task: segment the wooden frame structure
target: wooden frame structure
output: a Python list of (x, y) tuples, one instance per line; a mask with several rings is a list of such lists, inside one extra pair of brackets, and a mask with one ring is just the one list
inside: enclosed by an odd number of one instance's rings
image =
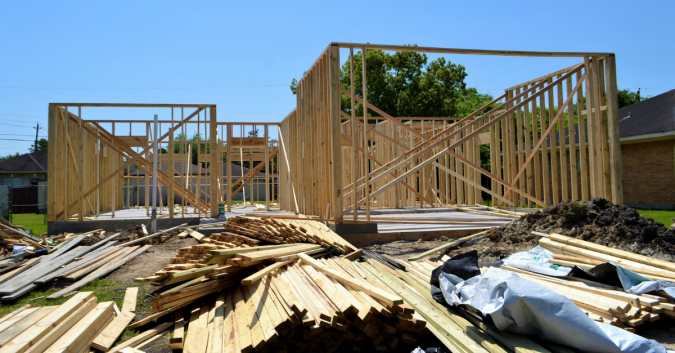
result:
[[(125, 174), (128, 184), (134, 180), (129, 169), (132, 165), (143, 172), (146, 187), (152, 171), (150, 120), (82, 120), (82, 107), (135, 108), (171, 108), (171, 120), (161, 120), (159, 144), (168, 151), (158, 157), (168, 168), (158, 173), (159, 183), (167, 188), (169, 217), (174, 217), (174, 194), (201, 216), (217, 217), (219, 204), (232, 210), (232, 197), (257, 180), (259, 171), (265, 170), (265, 209), (270, 210), (270, 194), (276, 194), (280, 209), (342, 221), (346, 212), (351, 212), (353, 220), (360, 219), (357, 210), (364, 209), (369, 221), (371, 208), (435, 207), (483, 203), (483, 195), (488, 195), (494, 206), (542, 207), (568, 199), (588, 200), (593, 197), (603, 197), (620, 205), (623, 201), (615, 58), (612, 53), (565, 53), (453, 49), (369, 44), (331, 43), (297, 84), (297, 106), (281, 123), (217, 122), (216, 105), (53, 103), (49, 105), (48, 222), (82, 220), (89, 216), (130, 206), (123, 204)], [(457, 54), (580, 58), (580, 62), (572, 66), (505, 89), (504, 94), (465, 117), (395, 117), (368, 102), (367, 77), (364, 54), (362, 82), (354, 82), (354, 50), (386, 50)], [(187, 126), (197, 131), (197, 164), (209, 170), (194, 177), (189, 173), (175, 175), (174, 162), (193, 164), (182, 141), (173, 141), (177, 131), (184, 134)], [(341, 87), (340, 49), (349, 50), (351, 90)], [(233, 175), (230, 161), (248, 162), (251, 169), (246, 175)], [(481, 168), (480, 145), (490, 145), (489, 169)], [(342, 96), (351, 100), (350, 114), (341, 109)], [(363, 116), (355, 116), (356, 105), (364, 106)], [(119, 126), (129, 125), (128, 134), (119, 133)], [(355, 95), (355, 85), (362, 85), (362, 96)], [(134, 126), (139, 126), (143, 134), (133, 135)], [(279, 175), (269, 175), (275, 165)], [(149, 190), (145, 187), (146, 208)], [(223, 165), (223, 156), (229, 161)]]
[[(344, 212), (352, 211), (354, 221), (359, 219), (357, 209), (365, 209), (367, 221), (372, 207), (387, 208), (441, 206), (482, 203), (482, 192), (489, 194), (494, 205), (542, 207), (568, 199), (587, 200), (593, 197), (603, 197), (615, 203), (623, 203), (621, 160), (620, 156), (615, 56), (610, 53), (562, 53), (455, 49), (348, 43), (331, 43), (297, 84), (297, 107), (281, 123), (280, 205), (282, 209), (335, 219), (343, 219)], [(354, 50), (387, 50), (453, 54), (551, 57), (579, 57), (581, 63), (506, 89), (505, 93), (466, 117), (440, 118), (393, 117), (370, 103), (362, 116), (355, 116), (355, 105), (367, 103), (367, 74), (363, 72), (363, 82), (354, 82), (353, 54)], [(340, 48), (349, 49), (351, 91), (340, 86)], [(490, 147), (490, 170), (482, 169), (480, 161), (480, 144)], [(351, 115), (341, 111), (341, 94), (351, 99)], [(355, 96), (354, 85), (362, 85), (363, 97)], [(488, 188), (481, 184), (483, 175), (491, 180)]]
[[(260, 180), (258, 173), (264, 170), (265, 208), (269, 211), (275, 190), (270, 163), (276, 163), (277, 149), (275, 139), (271, 139), (270, 130), (277, 127), (278, 123), (217, 123), (216, 105), (172, 104), (50, 103), (49, 108), (49, 138), (51, 142), (48, 159), (48, 222), (67, 221), (83, 221), (109, 211), (114, 218), (116, 210), (131, 208), (130, 186), (145, 183), (144, 201), (146, 214), (150, 214), (150, 187), (166, 188), (167, 201), (164, 206), (160, 195), (159, 207), (163, 210), (166, 205), (168, 218), (185, 217), (187, 211), (202, 216), (217, 217), (219, 204), (227, 204), (230, 212), (232, 205), (228, 192), (237, 195), (248, 185)], [(171, 120), (159, 120), (158, 186), (149, 186), (152, 173), (153, 120), (95, 119), (82, 119), (82, 108), (139, 108), (170, 109)], [(230, 160), (241, 163), (248, 162), (251, 169), (246, 175), (233, 176)], [(179, 215), (175, 212), (175, 196), (180, 197)], [(197, 139), (187, 140), (188, 132), (196, 133)], [(252, 193), (248, 200), (254, 201), (258, 193)], [(195, 161), (192, 155), (192, 146), (197, 149)], [(252, 136), (246, 136), (245, 131), (256, 131)], [(145, 175), (134, 175), (133, 171), (142, 171)], [(176, 134), (185, 138), (175, 141)], [(232, 156), (225, 163), (225, 156)]]

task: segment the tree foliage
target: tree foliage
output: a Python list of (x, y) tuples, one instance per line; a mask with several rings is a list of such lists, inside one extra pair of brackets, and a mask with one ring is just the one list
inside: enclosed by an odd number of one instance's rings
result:
[(10, 159), (20, 156), (21, 155), (17, 152), (13, 154), (10, 154), (4, 156), (0, 156), (0, 162), (3, 162)]
[[(490, 95), (480, 93), (474, 88), (467, 88), (464, 81), (468, 75), (464, 66), (453, 63), (441, 57), (430, 62), (426, 54), (413, 52), (397, 52), (390, 54), (380, 50), (369, 50), (366, 55), (367, 101), (390, 115), (397, 117), (461, 117), (469, 114), (492, 100)], [(358, 97), (363, 97), (362, 82), (362, 54), (358, 51), (354, 56), (354, 72), (355, 92)], [(348, 58), (341, 68), (341, 86), (350, 91), (350, 62)], [(341, 95), (342, 110), (351, 113), (351, 99), (346, 95)], [(357, 103), (355, 107), (355, 115), (363, 115), (363, 106)], [(292, 79), (291, 90), (295, 95), (297, 90), (297, 79)], [(369, 111), (369, 116), (377, 116), (375, 112)]]
[(622, 90), (618, 90), (618, 107), (621, 108), (628, 106), (641, 101), (647, 99), (651, 98), (651, 96), (641, 97), (640, 94), (640, 89), (636, 92), (631, 91), (628, 89), (624, 89)]
[(31, 153), (44, 149), (48, 147), (48, 140), (44, 138), (42, 138), (37, 141), (37, 149), (34, 141), (33, 143), (29, 149), (30, 153)]

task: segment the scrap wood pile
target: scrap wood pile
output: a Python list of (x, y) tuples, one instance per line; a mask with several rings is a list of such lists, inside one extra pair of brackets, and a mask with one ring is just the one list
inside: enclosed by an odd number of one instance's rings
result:
[(327, 249), (332, 249), (344, 255), (358, 249), (335, 233), (323, 223), (307, 219), (256, 218), (256, 217), (237, 216), (228, 219), (224, 226), (228, 229), (240, 234), (262, 240), (277, 244), (283, 244), (301, 242), (308, 242), (314, 244), (319, 244)]
[[(570, 267), (576, 266), (585, 269), (589, 269), (603, 263), (610, 262), (636, 273), (652, 281), (661, 280), (668, 282), (675, 283), (675, 263), (657, 259), (565, 236), (560, 234), (552, 233), (546, 237), (542, 237), (539, 241), (540, 246), (554, 253), (549, 263)], [(594, 294), (589, 296), (601, 301), (618, 305), (607, 308), (597, 305), (580, 302), (576, 304), (589, 313), (592, 318), (622, 327), (626, 325), (637, 326), (647, 321), (656, 321), (661, 315), (675, 319), (674, 302), (659, 292), (654, 295), (647, 294), (637, 295), (626, 293), (614, 287), (605, 286), (601, 288), (592, 282), (585, 281), (566, 286)], [(619, 303), (628, 302), (621, 307)], [(605, 297), (613, 298), (609, 302)], [(584, 293), (573, 292), (580, 295)], [(598, 299), (594, 295), (600, 295)]]
[[(22, 227), (13, 225), (12, 223), (3, 218), (0, 218), (0, 256), (7, 256), (12, 254), (15, 247), (31, 247), (26, 250), (28, 254), (32, 254), (36, 250), (47, 249), (49, 245), (44, 238), (32, 235)], [(0, 264), (1, 266), (10, 262), (11, 261), (3, 260)]]
[[(566, 297), (578, 306), (581, 311), (594, 320), (635, 332), (635, 328), (646, 323), (655, 321), (662, 317), (675, 318), (675, 300), (662, 290), (647, 294), (634, 294), (626, 292), (619, 284), (610, 285), (576, 277), (552, 277), (522, 269), (503, 265), (500, 269), (514, 272), (520, 277), (531, 281)], [(675, 283), (675, 264), (670, 262), (628, 252), (577, 239), (554, 233), (548, 235), (534, 232), (537, 236), (544, 236), (539, 241), (539, 245), (553, 253), (553, 258), (548, 262), (553, 266), (557, 265), (571, 267), (576, 266), (587, 270), (600, 264), (610, 262), (637, 273), (651, 280), (662, 280)], [(410, 276), (428, 284), (434, 270), (451, 258), (444, 254), (439, 262), (430, 260), (415, 261), (466, 241), (475, 239), (485, 234), (478, 233), (447, 244), (410, 259), (408, 262), (385, 255), (365, 253), (370, 257), (393, 269), (404, 267)], [(481, 272), (485, 272), (488, 268), (482, 268)]]
[(152, 245), (135, 245), (154, 237), (176, 229), (175, 227), (151, 235), (121, 244), (116, 240), (120, 233), (114, 234), (91, 245), (81, 245), (93, 232), (88, 232), (72, 237), (66, 237), (65, 241), (49, 248), (48, 254), (40, 257), (24, 258), (16, 257), (20, 261), (0, 268), (0, 294), (2, 302), (11, 302), (44, 284), (54, 283), (65, 287), (47, 298), (52, 299), (58, 298), (77, 290), (97, 279), (105, 276), (146, 251)]
[(110, 352), (124, 352), (127, 347), (142, 347), (146, 343), (135, 338), (113, 347), (112, 345), (117, 339), (133, 316), (136, 306), (137, 287), (129, 287), (126, 292), (122, 309), (117, 308), (114, 302), (99, 302), (92, 292), (78, 292), (61, 305), (48, 306), (37, 308), (31, 308), (27, 305), (20, 308), (0, 319), (0, 353), (16, 353), (20, 352), (31, 353), (55, 353), (59, 352), (70, 353), (89, 352), (93, 348)]
[[(173, 313), (174, 334), (171, 342), (172, 348), (190, 352), (247, 352), (253, 350), (288, 351), (333, 351), (342, 348), (365, 345), (366, 349), (383, 351), (400, 349), (409, 352), (425, 331), (426, 320), (365, 268), (368, 264), (358, 264), (347, 259), (359, 255), (361, 251), (353, 252), (347, 257), (315, 260), (328, 254), (327, 250), (355, 248), (320, 223), (313, 221), (273, 222), (278, 220), (265, 220), (260, 234), (247, 229), (246, 234), (226, 233), (202, 239), (203, 243), (182, 249), (163, 270), (145, 279), (161, 287), (155, 292), (149, 316), (131, 324), (129, 328), (138, 328)], [(274, 245), (257, 245), (274, 239)], [(243, 232), (242, 228), (227, 227), (233, 231)], [(292, 241), (303, 241), (316, 243), (289, 243)]]

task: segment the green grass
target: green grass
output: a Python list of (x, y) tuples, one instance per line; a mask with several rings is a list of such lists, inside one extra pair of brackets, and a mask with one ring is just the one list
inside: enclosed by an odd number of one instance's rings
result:
[(635, 209), (642, 217), (651, 218), (656, 222), (662, 223), (666, 227), (670, 227), (674, 222), (670, 219), (675, 217), (675, 210), (657, 210), (639, 209)]
[(14, 225), (20, 225), (27, 229), (31, 230), (35, 234), (39, 235), (47, 232), (47, 227), (46, 218), (44, 214), (27, 213), (29, 214), (12, 214), (11, 220)]

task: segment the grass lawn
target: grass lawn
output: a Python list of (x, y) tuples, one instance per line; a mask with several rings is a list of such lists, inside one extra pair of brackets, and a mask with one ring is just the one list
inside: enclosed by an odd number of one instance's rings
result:
[(12, 214), (12, 223), (15, 225), (21, 225), (27, 229), (32, 230), (34, 234), (38, 235), (47, 232), (46, 216), (43, 214), (39, 214), (32, 213), (28, 214)]
[(639, 209), (635, 209), (642, 217), (651, 218), (656, 222), (663, 223), (665, 227), (670, 227), (674, 222), (670, 219), (675, 217), (675, 210), (655, 210)]
[[(104, 279), (98, 279), (79, 290), (80, 292), (93, 291), (99, 302), (113, 301), (121, 308), (123, 303), (126, 287), (136, 286), (137, 284)], [(68, 296), (53, 300), (46, 299), (46, 297), (60, 290), (62, 288), (48, 288), (43, 290), (38, 289), (21, 298), (14, 305), (0, 305), (0, 317), (1, 317), (29, 303), (33, 307), (38, 307), (56, 305), (62, 304), (72, 297)], [(151, 306), (145, 305), (143, 300), (146, 296), (147, 290), (142, 289), (138, 292), (136, 312), (148, 312)], [(117, 342), (122, 342), (140, 333), (140, 332), (133, 329), (126, 328)]]

